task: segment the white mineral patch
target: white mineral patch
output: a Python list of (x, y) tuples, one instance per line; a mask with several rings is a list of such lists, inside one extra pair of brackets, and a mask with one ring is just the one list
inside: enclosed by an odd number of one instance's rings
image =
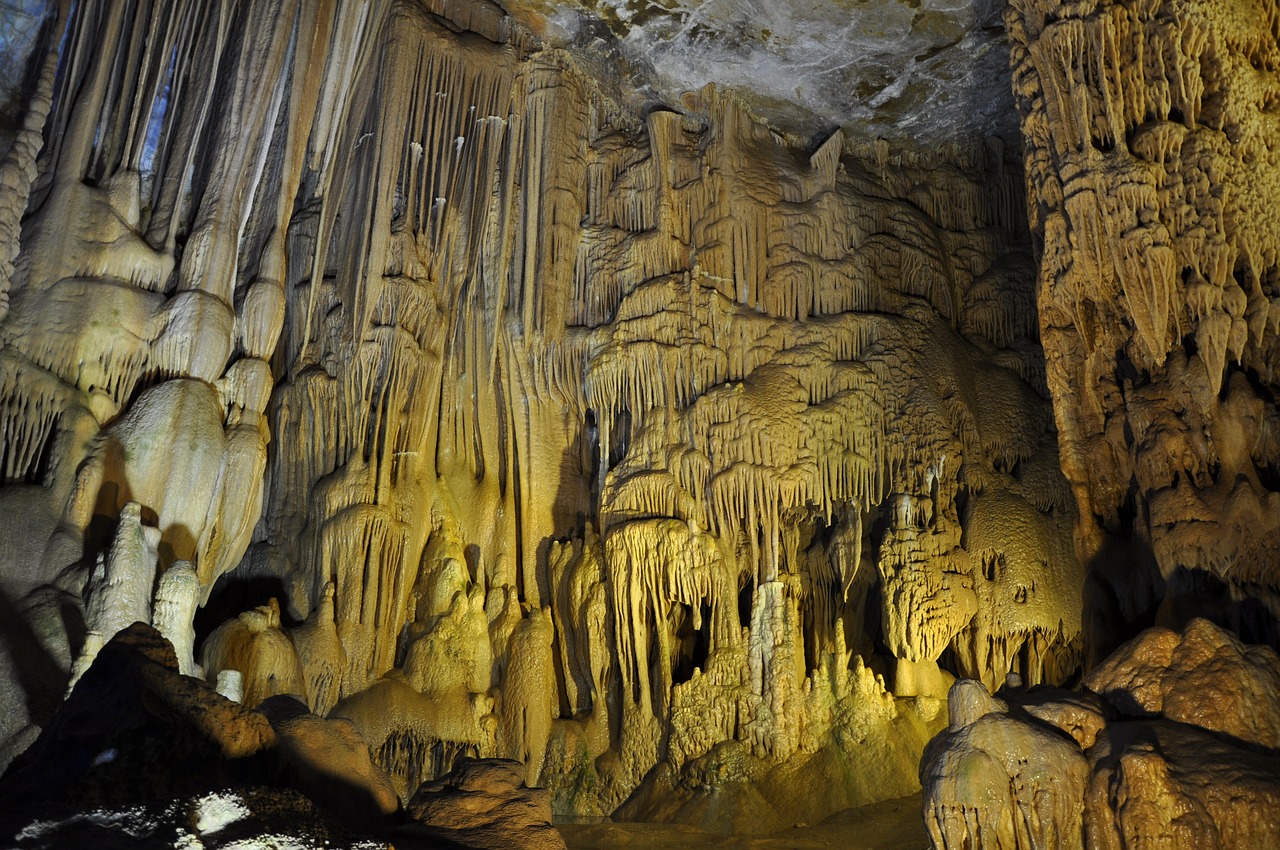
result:
[(174, 850), (204, 850), (204, 846), (199, 837), (184, 830), (179, 830), (178, 836), (175, 840), (173, 846)]
[(294, 836), (275, 834), (266, 834), (222, 845), (219, 850), (320, 850), (320, 845)]
[(239, 797), (233, 794), (211, 794), (200, 800), (197, 829), (202, 835), (215, 833), (251, 814)]
[(139, 808), (119, 811), (96, 810), (74, 815), (64, 821), (36, 821), (26, 826), (14, 837), (17, 842), (38, 841), (47, 836), (56, 834), (62, 828), (80, 823), (87, 823), (106, 829), (118, 829), (134, 837), (148, 834), (156, 825), (144, 818), (144, 810)]

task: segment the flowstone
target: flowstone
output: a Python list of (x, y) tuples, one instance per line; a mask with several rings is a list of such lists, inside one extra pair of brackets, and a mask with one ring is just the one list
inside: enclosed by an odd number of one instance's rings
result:
[(1274, 199), (1280, 180), (1280, 147), (1277, 143), (1277, 8), (1274, 3), (1225, 0), (1059, 3), (1054, 0), (1015, 0), (1007, 10), (1015, 90), (1022, 122), (1031, 227), (1043, 243), (1038, 302), (1064, 473), (1076, 498), (1081, 556), (1091, 566), (1087, 644), (1091, 664), (1152, 621), (1178, 629), (1196, 615), (1222, 620), (1251, 640), (1276, 644), (1279, 607), (1275, 566), (1280, 545), (1280, 412), (1276, 405), (1280, 284)]
[[(568, 52), (548, 48), (496, 5), (482, 2), (83, 2), (61, 5), (33, 56), (30, 113), (5, 162), (15, 190), (0, 210), (0, 364), (0, 576), (60, 670), (134, 618), (154, 621), (180, 650), (180, 666), (251, 707), (289, 694), (357, 729), (403, 801), (462, 757), (515, 757), (560, 813), (609, 813), (680, 787), (680, 816), (760, 830), (917, 789), (916, 761), (954, 677), (1058, 683), (1080, 666), (1083, 570), (1071, 543), (1075, 503), (1055, 464), (1058, 448), (1037, 335), (1033, 262), (1018, 164), (998, 141), (909, 152), (831, 132), (805, 146), (776, 132), (714, 86), (639, 112), (610, 96)], [(732, 781), (769, 801), (769, 814), (726, 818), (716, 795)], [(0, 687), (0, 731), (18, 736), (30, 720), (19, 688)], [(831, 779), (809, 794), (794, 791), (804, 768)]]

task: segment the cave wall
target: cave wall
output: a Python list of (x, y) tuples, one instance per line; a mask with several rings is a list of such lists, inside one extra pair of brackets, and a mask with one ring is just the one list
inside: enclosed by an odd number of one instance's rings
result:
[(1030, 221), (1043, 250), (1038, 289), (1041, 331), (1066, 475), (1079, 505), (1081, 553), (1089, 568), (1087, 642), (1095, 659), (1152, 621), (1178, 628), (1194, 615), (1210, 616), (1253, 641), (1276, 643), (1275, 565), (1280, 539), (1280, 420), (1275, 403), (1280, 297), (1274, 204), (1280, 155), (1276, 145), (1280, 14), (1274, 4), (1257, 2), (1144, 2), (1063, 4), (1017, 1), (1007, 9), (1014, 79), (1024, 135)]
[[(920, 747), (941, 721), (950, 676), (1060, 682), (1080, 665), (1084, 575), (1074, 547), (1075, 501), (1063, 473), (1048, 392), (1060, 385), (1061, 356), (1046, 377), (1036, 328), (1035, 275), (1019, 165), (997, 141), (914, 152), (831, 134), (808, 144), (781, 136), (713, 87), (642, 115), (620, 105), (565, 52), (547, 49), (495, 6), (481, 2), (86, 3), (59, 6), (30, 65), (30, 106), (2, 161), (0, 359), (0, 579), (16, 626), (5, 638), (3, 737), (12, 756), (104, 640), (137, 618), (162, 620), (188, 666), (250, 704), (274, 693), (300, 693), (314, 711), (353, 719), (403, 796), (463, 753), (519, 757), (565, 812), (661, 816), (761, 829), (914, 790)], [(188, 620), (240, 598), (248, 608), (196, 638)], [(793, 779), (801, 770), (830, 779), (822, 793)]]

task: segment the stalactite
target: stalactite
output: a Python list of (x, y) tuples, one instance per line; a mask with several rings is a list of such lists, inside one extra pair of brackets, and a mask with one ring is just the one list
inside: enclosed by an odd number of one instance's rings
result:
[[(157, 569), (186, 595), (190, 560), (201, 603), (220, 581), (269, 581), (280, 602), (229, 619), (206, 642), (204, 674), (252, 704), (277, 691), (299, 692), (313, 710), (352, 719), (404, 797), (463, 754), (520, 757), (530, 780), (556, 787), (561, 811), (606, 811), (653, 796), (661, 775), (692, 785), (724, 753), (738, 753), (754, 777), (854, 738), (903, 753), (934, 723), (947, 664), (997, 682), (1015, 666), (1028, 678), (1058, 679), (1073, 672), (1079, 622), (1050, 623), (1042, 608), (1077, 598), (1078, 565), (1061, 532), (1070, 515), (1059, 476), (1040, 351), (1019, 171), (995, 143), (912, 153), (831, 134), (813, 149), (796, 146), (712, 87), (641, 115), (609, 95), (569, 53), (548, 49), (495, 6), (452, 2), (81, 3), (68, 23), (4, 317), (0, 317), (0, 457), (6, 481), (48, 488), (43, 577), (80, 590), (104, 541), (100, 525), (137, 501), (161, 534)], [(1185, 317), (1168, 289), (1187, 259), (1150, 216), (1152, 190), (1138, 173), (1111, 204), (1141, 224), (1093, 251), (1102, 276), (1141, 321), (1146, 348), (1160, 349)], [(1205, 313), (1225, 316), (1212, 345), (1238, 360), (1275, 317), (1266, 251), (1241, 245), (1205, 269)], [(1123, 84), (1101, 100), (1062, 90), (1078, 148), (1120, 136), (1087, 127), (1095, 112), (1113, 123), (1132, 113)], [(904, 703), (871, 671), (877, 647), (893, 653)], [(1100, 204), (1097, 184), (1073, 175), (1059, 181), (1074, 205)], [(1118, 24), (1090, 61), (1130, 49)], [(1078, 26), (1050, 51), (1057, 62), (1087, 41)], [(873, 794), (911, 791), (915, 772), (902, 770)], [(1083, 213), (1080, 226), (1105, 243), (1107, 218)], [(156, 613), (183, 644), (186, 614)], [(978, 600), (1027, 591), (1033, 598), (1001, 602), (979, 615)], [(1083, 87), (1096, 73), (1075, 63), (1061, 72)], [(1240, 253), (1254, 270), (1227, 296)], [(1004, 580), (983, 572), (1004, 557)], [(894, 723), (914, 731), (888, 744)]]
[[(21, 220), (26, 209), (33, 183), (38, 175), (37, 165), (44, 143), (43, 130), (51, 108), (59, 55), (56, 49), (49, 49), (42, 60), (36, 91), (31, 95), (19, 130), (0, 164), (0, 185), (6, 188), (4, 200), (0, 205), (0, 322), (7, 317), (16, 259), (19, 253)], [(51, 28), (55, 33), (64, 29), (71, 6), (70, 1), (58, 4), (58, 16)]]
[[(1076, 495), (1083, 556), (1097, 560), (1123, 538), (1148, 540), (1155, 554), (1150, 579), (1161, 585), (1183, 572), (1206, 573), (1230, 584), (1272, 562), (1280, 540), (1276, 518), (1265, 512), (1279, 496), (1256, 472), (1274, 467), (1276, 458), (1232, 452), (1231, 467), (1206, 476), (1214, 454), (1271, 406), (1276, 340), (1265, 331), (1263, 302), (1274, 297), (1275, 280), (1262, 271), (1274, 265), (1276, 229), (1266, 210), (1277, 175), (1274, 137), (1267, 116), (1274, 94), (1266, 72), (1277, 63), (1277, 46), (1265, 22), (1275, 11), (1256, 7), (1257, 15), (1225, 15), (1212, 3), (1104, 3), (1088, 13), (1074, 6), (1046, 18), (1050, 3), (1016, 2), (1007, 14), (1026, 149), (1028, 185), (1040, 188), (1032, 223), (1044, 240), (1039, 309), (1046, 330), (1047, 385), (1056, 402), (1065, 473)], [(1107, 649), (1130, 627), (1118, 622), (1098, 625), (1089, 640)], [(1102, 561), (1096, 561), (1105, 585), (1127, 584)], [(1239, 375), (1259, 375), (1251, 389), (1230, 389)], [(1115, 586), (1106, 592), (1123, 599), (1146, 591)], [(1185, 604), (1171, 599), (1164, 603), (1171, 611)]]

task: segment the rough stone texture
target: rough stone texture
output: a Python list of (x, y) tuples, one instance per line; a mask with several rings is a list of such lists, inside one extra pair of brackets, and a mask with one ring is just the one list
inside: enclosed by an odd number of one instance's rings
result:
[(951, 727), (928, 745), (921, 768), (925, 815), (934, 847), (1093, 847), (1111, 850), (1169, 850), (1186, 847), (1243, 848), (1272, 847), (1280, 840), (1280, 753), (1273, 733), (1280, 716), (1280, 684), (1276, 655), (1270, 647), (1243, 646), (1236, 638), (1205, 620), (1195, 620), (1180, 634), (1164, 629), (1150, 629), (1117, 651), (1084, 680), (1089, 691), (1071, 693), (1046, 689), (1004, 692), (1011, 708), (991, 697), (979, 683), (962, 680), (951, 689)]
[(1270, 646), (1246, 646), (1233, 635), (1202, 619), (1196, 619), (1180, 634), (1164, 629), (1153, 629), (1121, 647), (1106, 662), (1093, 670), (1084, 680), (1084, 686), (1106, 698), (1119, 711), (1129, 716), (1162, 715), (1168, 719), (1223, 733), (1241, 741), (1280, 750), (1280, 658)]
[(325, 719), (309, 713), (305, 705), (290, 697), (272, 697), (260, 706), (277, 735), (276, 758), (286, 766), (286, 782), (306, 795), (325, 812), (341, 812), (339, 819), (347, 825), (374, 831), (400, 810), (400, 800), (389, 778), (384, 771), (372, 763), (368, 744), (351, 722), (340, 718)]
[(1163, 683), (1164, 675), (1180, 642), (1180, 634), (1170, 629), (1153, 627), (1118, 649), (1089, 673), (1084, 683), (1094, 692), (1105, 696), (1121, 711), (1131, 716), (1159, 713), (1162, 709), (1164, 692)]
[[(175, 563), (191, 564), (201, 604), (252, 587), (268, 589), (197, 636), (204, 677), (250, 705), (283, 692), (355, 725), (403, 798), (464, 755), (516, 757), (562, 812), (611, 813), (639, 789), (739, 781), (718, 754), (751, 764), (748, 786), (770, 801), (769, 825), (915, 790), (918, 750), (942, 721), (940, 696), (956, 673), (996, 685), (1012, 670), (1029, 684), (1063, 680), (1079, 666), (1082, 575), (1036, 339), (1032, 257), (1016, 164), (997, 140), (909, 151), (832, 132), (801, 145), (770, 128), (727, 92), (710, 87), (655, 103), (618, 99), (575, 54), (549, 47), (516, 18), (487, 2), (85, 2), (52, 24), (31, 68), (47, 100), (34, 99), (0, 223), (13, 219), (0, 328), (0, 575), (54, 660), (96, 645), (76, 634), (76, 616), (105, 642), (126, 602), (144, 609)], [(892, 5), (906, 46), (926, 51), (966, 38), (988, 7), (961, 23)], [(23, 734), (25, 692), (18, 679), (1, 690), (5, 736)], [(831, 779), (811, 795), (791, 790), (805, 764)], [(171, 621), (189, 586), (155, 616), (185, 644), (185, 624)], [(795, 8), (792, 20), (819, 27), (828, 11)]]
[(201, 680), (179, 674), (178, 658), (169, 642), (152, 627), (137, 622), (117, 635), (104, 647), (34, 744), (0, 776), (0, 806), (10, 818), (32, 817), (40, 806), (129, 808), (183, 796), (213, 793), (229, 787), (270, 784), (300, 792), (322, 808), (333, 821), (358, 830), (378, 831), (386, 827), (399, 809), (399, 800), (386, 774), (371, 762), (368, 745), (348, 720), (325, 720), (308, 713), (304, 705), (283, 696), (267, 701), (266, 713), (251, 710), (221, 696)]
[[(801, 144), (756, 118), (733, 93), (710, 86), (683, 94), (655, 49), (653, 100), (601, 82), (580, 20), (560, 50), (529, 29), (547, 9), (516, 17), (483, 0), (265, 0), (254, 2), (62, 2), (31, 58), (31, 100), (0, 170), (0, 595), (10, 648), (0, 692), (0, 729), (9, 753), (50, 720), (55, 699), (120, 629), (151, 618), (180, 643), (187, 673), (201, 637), (204, 682), (121, 661), (121, 677), (214, 706), (209, 748), (255, 723), (250, 706), (285, 692), (342, 722), (291, 720), (306, 776), (387, 772), (401, 799), (463, 757), (513, 756), (561, 812), (678, 817), (748, 831), (915, 789), (920, 743), (943, 723), (941, 691), (962, 677), (928, 808), (938, 838), (990, 828), (992, 843), (1075, 840), (1083, 747), (1107, 735), (1099, 702), (1035, 696), (1150, 621), (1180, 626), (1197, 611), (1274, 640), (1280, 434), (1273, 380), (1280, 298), (1274, 246), (1276, 7), (1214, 0), (1058, 3), (1018, 0), (1009, 12), (1033, 232), (1027, 232), (1022, 173), (997, 140), (912, 149), (830, 131)], [(1104, 689), (1113, 706), (1202, 724), (1260, 746), (1274, 745), (1277, 725), (1234, 704), (1218, 718), (1193, 697), (1239, 686), (1266, 714), (1274, 703), (1275, 661), (1197, 624), (1176, 642), (1161, 634)], [(666, 57), (713, 56), (726, 25), (785, 61), (839, 6), (782, 3), (747, 20), (748, 5), (717, 2), (668, 8), (594, 4), (621, 44), (689, 23)], [(951, 9), (925, 1), (849, 6), (850, 27), (884, 21), (883, 52), (971, 53), (990, 5)], [(927, 98), (912, 70), (861, 96), (875, 109)], [(193, 604), (256, 595), (195, 635)], [(882, 74), (877, 57), (844, 44), (849, 72)], [(1165, 800), (1191, 794), (1138, 759)], [(1235, 812), (1205, 802), (1207, 822), (1237, 832)], [(379, 782), (362, 817), (390, 811), (389, 787)], [(1024, 683), (999, 704), (987, 692), (1005, 681)], [(930, 97), (931, 119), (945, 125), (950, 106)]]
[[(176, 795), (128, 807), (100, 806), (89, 808), (48, 804), (28, 813), (0, 812), (0, 829), (6, 837), (5, 846), (20, 850), (79, 850), (90, 846), (102, 850), (316, 850), (487, 850), (497, 845), (484, 840), (488, 833), (480, 831), (474, 844), (460, 833), (432, 829), (415, 824), (400, 826), (379, 834), (353, 833), (332, 819), (332, 808), (323, 808), (296, 790), (274, 787), (242, 786), (237, 788), (196, 794)], [(518, 843), (508, 841), (504, 846), (519, 847)]]
[(1274, 847), (1280, 843), (1280, 759), (1275, 752), (1243, 748), (1193, 727), (1157, 720), (1110, 724), (1089, 756), (1091, 773), (1085, 804), (1085, 828), (1090, 846), (1110, 850), (1161, 850), (1184, 847), (1217, 849)]
[(159, 795), (216, 788), (247, 771), (265, 766), (260, 759), (253, 766), (247, 762), (275, 745), (276, 736), (266, 718), (225, 699), (197, 680), (181, 676), (172, 646), (152, 627), (138, 622), (108, 641), (36, 742), (8, 768), (0, 782), (0, 794), (11, 807), (40, 800), (75, 800), (82, 804), (127, 804)]
[(564, 840), (551, 824), (551, 795), (546, 789), (531, 789), (524, 785), (525, 767), (520, 761), (499, 759), (464, 760), (439, 779), (423, 783), (414, 794), (406, 808), (411, 817), (440, 831), (447, 837), (456, 837), (469, 845), (497, 850), (507, 847), (527, 850), (564, 850)]
[(1106, 714), (1104, 701), (1095, 694), (1087, 693), (1065, 693), (1053, 698), (1038, 697), (1033, 701), (1022, 706), (1031, 716), (1070, 735), (1083, 750), (1091, 748), (1097, 739), (1098, 733), (1106, 726)]
[(976, 847), (1004, 850), (1039, 847), (1083, 848), (1082, 804), (1088, 777), (1088, 766), (1084, 755), (1071, 739), (1007, 714), (1002, 702), (991, 697), (980, 683), (962, 679), (950, 690), (951, 722), (949, 729), (930, 742), (921, 764), (921, 782), (924, 789), (923, 811), (933, 848)]
[(562, 45), (617, 84), (625, 97), (670, 102), (711, 82), (729, 88), (774, 125), (800, 133), (840, 126), (855, 136), (929, 145), (962, 137), (1000, 136), (1013, 141), (1017, 134), (1007, 72), (1008, 48), (1000, 18), (1002, 4), (993, 0), (814, 0), (800, 3), (777, 3), (764, 0), (680, 0), (651, 4), (640, 0), (521, 0), (503, 6), (554, 44)]
[(1063, 464), (1077, 499), (1082, 555), (1092, 568), (1087, 639), (1095, 662), (1130, 635), (1127, 624), (1159, 622), (1178, 628), (1194, 615), (1213, 616), (1254, 641), (1277, 642), (1277, 562), (1280, 548), (1280, 414), (1275, 403), (1280, 346), (1280, 233), (1273, 211), (1280, 173), (1275, 104), (1279, 92), (1276, 4), (1249, 0), (1191, 0), (1061, 3), (1050, 0), (1014, 0), (1007, 14), (1017, 100), (1022, 119), (1031, 225), (1043, 241), (1038, 303)]

